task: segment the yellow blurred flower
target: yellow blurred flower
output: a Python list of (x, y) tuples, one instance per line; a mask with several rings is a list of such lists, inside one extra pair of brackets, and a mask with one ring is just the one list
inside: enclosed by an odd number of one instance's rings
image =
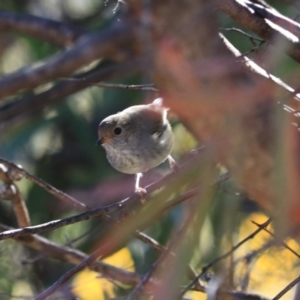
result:
[(194, 291), (190, 291), (192, 292), (189, 292), (186, 294), (189, 299), (194, 300), (205, 300), (207, 299), (207, 295), (205, 293)]
[[(84, 269), (84, 270), (77, 274), (73, 281), (72, 287), (72, 291), (79, 299), (84, 300), (105, 300), (107, 295), (110, 299), (111, 298), (115, 297), (115, 284), (108, 279), (104, 278), (101, 278), (101, 274), (95, 272), (88, 269)], [(112, 265), (117, 267), (125, 269), (129, 271), (135, 271), (134, 264), (130, 251), (126, 248), (124, 248), (103, 260), (104, 262)]]
[[(289, 283), (298, 276), (300, 271), (299, 264), (299, 258), (293, 253), (281, 244), (276, 246), (272, 244), (273, 238), (270, 234), (263, 230), (257, 234), (254, 238), (247, 242), (236, 251), (234, 253), (234, 259), (237, 263), (234, 267), (234, 276), (237, 289), (244, 289), (249, 292), (255, 293), (272, 298), (284, 288)], [(249, 216), (242, 225), (239, 232), (238, 238), (239, 242), (258, 228), (252, 221), (262, 225), (267, 219), (266, 215), (256, 213)], [(284, 241), (288, 246), (298, 253), (300, 253), (300, 245), (293, 239), (289, 238)], [(293, 298), (294, 291), (292, 290), (280, 299), (284, 300), (289, 300)], [(272, 227), (268, 225), (268, 230), (273, 231)]]

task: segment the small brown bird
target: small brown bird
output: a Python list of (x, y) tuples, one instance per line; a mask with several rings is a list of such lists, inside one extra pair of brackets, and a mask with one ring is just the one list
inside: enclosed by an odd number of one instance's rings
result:
[(172, 169), (176, 169), (176, 164), (174, 160), (170, 155), (173, 145), (173, 138), (171, 126), (167, 118), (167, 108), (163, 107), (161, 97), (147, 105), (139, 105), (130, 107), (118, 113), (105, 118), (98, 126), (98, 134), (99, 138), (96, 145), (102, 145), (105, 149), (108, 160), (114, 168), (123, 173), (132, 174), (136, 174), (136, 178), (135, 191), (141, 195), (145, 194), (146, 190), (140, 187), (139, 183), (142, 173), (159, 165), (168, 158)]

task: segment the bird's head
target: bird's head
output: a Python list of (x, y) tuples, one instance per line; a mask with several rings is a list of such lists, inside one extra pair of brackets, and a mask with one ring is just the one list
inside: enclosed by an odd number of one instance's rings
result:
[(99, 124), (98, 129), (98, 137), (99, 137), (96, 143), (98, 145), (102, 145), (104, 146), (111, 143), (116, 140), (119, 140), (124, 139), (126, 134), (124, 126), (124, 121), (122, 117), (118, 114), (114, 115), (113, 115), (106, 118)]

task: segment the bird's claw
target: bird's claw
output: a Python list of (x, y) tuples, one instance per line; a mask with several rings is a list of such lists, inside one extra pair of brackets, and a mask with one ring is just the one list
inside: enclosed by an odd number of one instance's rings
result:
[(179, 166), (170, 154), (168, 157), (168, 161), (171, 169), (172, 169), (173, 172), (178, 172), (179, 170)]
[(145, 199), (146, 194), (147, 196), (147, 191), (146, 189), (141, 187), (137, 187), (135, 190), (135, 194), (139, 197), (142, 204), (145, 204), (146, 200)]

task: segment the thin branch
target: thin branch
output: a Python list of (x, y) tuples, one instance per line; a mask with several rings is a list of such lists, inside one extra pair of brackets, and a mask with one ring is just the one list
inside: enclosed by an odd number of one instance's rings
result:
[[(110, 218), (104, 214), (124, 208), (124, 204), (128, 205), (140, 199), (136, 194), (113, 204), (87, 211), (87, 207), (79, 201), (60, 190), (57, 189), (36, 176), (32, 175), (21, 167), (0, 157), (0, 163), (21, 174), (25, 177), (43, 188), (57, 198), (72, 205), (85, 212), (62, 220), (57, 220), (35, 226), (27, 227), (23, 233), (19, 230), (16, 232), (9, 232), (7, 236), (3, 232), (0, 236), (8, 238), (14, 236), (15, 233), (18, 236), (24, 234), (26, 235), (36, 233), (50, 229), (52, 229), (71, 224), (97, 216), (104, 216)], [(184, 172), (192, 162), (189, 155), (181, 166), (180, 169), (177, 173), (170, 173), (150, 184), (146, 188), (148, 194), (160, 188), (170, 182), (180, 174), (180, 172)], [(176, 203), (179, 203), (192, 196), (196, 191), (194, 189), (183, 194), (182, 196), (175, 199)], [(229, 177), (224, 175), (219, 176), (217, 180), (222, 181), (227, 179)], [(191, 155), (194, 158), (202, 152), (194, 154), (194, 150)], [(171, 205), (172, 206), (171, 202), (166, 204), (165, 210)]]
[(149, 236), (144, 233), (137, 230), (136, 230), (134, 234), (134, 236), (140, 240), (141, 241), (148, 245), (152, 248), (160, 252), (162, 252), (166, 250), (167, 248), (162, 245), (156, 241), (156, 240)]
[[(36, 300), (40, 300), (44, 299), (52, 294), (56, 291), (66, 282), (73, 276), (83, 269), (84, 268), (89, 266), (94, 263), (94, 262), (99, 256), (103, 255), (103, 251), (107, 246), (107, 244), (111, 243), (114, 238), (115, 237), (111, 237), (105, 241), (101, 245), (97, 250), (92, 253), (89, 257), (60, 277), (55, 283), (39, 295), (36, 299)], [(143, 286), (144, 283), (147, 282), (150, 277), (148, 276), (144, 276), (145, 281), (142, 281), (139, 286)], [(188, 225), (192, 222), (192, 218), (188, 218), (187, 221)], [(161, 256), (165, 257), (168, 252), (166, 252)], [(181, 228), (182, 232), (185, 232), (185, 230)], [(124, 231), (122, 235), (126, 233)]]
[[(267, 42), (274, 43), (278, 43), (278, 38), (280, 38), (287, 47), (287, 53), (298, 62), (300, 62), (300, 44), (298, 36), (299, 36), (299, 24), (292, 20), (282, 15), (274, 9), (263, 8), (249, 1), (225, 0), (215, 1), (216, 8), (220, 10), (244, 27), (253, 32)], [(268, 20), (263, 16), (262, 9), (268, 16)]]
[(119, 202), (106, 206), (87, 211), (83, 213), (66, 218), (52, 221), (34, 226), (30, 226), (18, 229), (10, 230), (0, 233), (0, 240), (30, 235), (55, 229), (72, 224), (82, 221), (91, 219), (93, 217), (98, 217), (110, 212), (123, 208), (122, 206), (127, 199), (126, 199)]
[(0, 163), (1, 163), (14, 170), (23, 175), (24, 177), (38, 185), (59, 199), (70, 204), (70, 205), (81, 210), (87, 210), (88, 208), (87, 206), (69, 195), (57, 189), (43, 180), (31, 174), (25, 170), (21, 167), (17, 165), (2, 158), (0, 158)]
[(256, 41), (260, 43), (261, 44), (265, 43), (265, 41), (264, 40), (253, 36), (238, 28), (220, 28), (220, 30), (225, 31), (230, 31), (237, 32), (249, 38), (252, 43), (254, 42), (252, 41)]
[(264, 7), (251, 2), (247, 4), (249, 8), (254, 10), (256, 14), (260, 15), (264, 19), (272, 21), (275, 24), (279, 26), (289, 32), (298, 37), (300, 36), (300, 24), (294, 20), (291, 19), (281, 14), (272, 7)]
[(81, 37), (86, 33), (84, 30), (71, 26), (65, 24), (60, 22), (47, 19), (31, 15), (20, 14), (11, 12), (10, 11), (0, 10), (0, 29), (4, 31), (14, 31), (29, 35), (36, 38), (55, 44), (59, 46), (69, 46), (73, 44)]
[(15, 215), (17, 220), (18, 226), (23, 228), (29, 226), (30, 226), (31, 223), (29, 214), (28, 209), (25, 202), (23, 197), (20, 193), (19, 189), (15, 186), (15, 191), (16, 189), (15, 195), (12, 199), (12, 202)]
[[(103, 250), (104, 249), (100, 248), (89, 258), (88, 258), (77, 266), (64, 275), (60, 280), (56, 282), (53, 286), (40, 295), (41, 298), (37, 298), (37, 299), (41, 299), (50, 293), (51, 293), (59, 287), (59, 286), (84, 267), (89, 265), (91, 263), (100, 255)], [(106, 245), (102, 246), (105, 247), (105, 246)]]
[[(299, 254), (294, 250), (286, 243), (284, 241), (280, 241), (281, 244), (292, 253), (297, 257), (300, 258), (300, 254)], [(269, 230), (265, 227), (264, 226), (263, 230), (268, 233), (274, 238), (275, 238), (275, 235)], [(262, 225), (252, 220), (251, 222), (260, 228)]]
[[(19, 230), (13, 232), (9, 230), (8, 235), (15, 234), (18, 236), (25, 234), (26, 235), (48, 230), (49, 228), (53, 229), (70, 224), (96, 216), (101, 216), (106, 220), (113, 222), (117, 227), (118, 223), (114, 221), (106, 213), (123, 208), (125, 204), (130, 204), (139, 198), (135, 195), (134, 195), (119, 202), (103, 208), (98, 208), (91, 211), (87, 211), (87, 208), (77, 200), (52, 186), (41, 179), (32, 175), (19, 166), (0, 158), (0, 162), (27, 178), (33, 182), (39, 185), (54, 196), (63, 201), (66, 201), (70, 204), (82, 210), (87, 212), (73, 217), (71, 217), (66, 219), (53, 221), (28, 228), (23, 232)], [(164, 185), (178, 175), (178, 174), (171, 173), (149, 185), (146, 188), (150, 193)], [(176, 198), (172, 203), (172, 201), (168, 202), (163, 210), (164, 211), (188, 199), (197, 193), (197, 189), (193, 189)], [(165, 250), (157, 242), (138, 231), (135, 231), (134, 236), (144, 242), (145, 242), (152, 247), (160, 251)], [(217, 182), (225, 180), (229, 177), (227, 173), (218, 177)], [(187, 162), (190, 158), (188, 156), (186, 160)], [(192, 156), (195, 156), (194, 149)], [(181, 166), (182, 169), (186, 163)]]
[(182, 296), (195, 285), (196, 281), (196, 279), (198, 280), (214, 265), (220, 261), (227, 258), (228, 257), (235, 251), (245, 243), (250, 240), (254, 238), (254, 237), (271, 223), (271, 219), (269, 218), (265, 223), (261, 224), (261, 227), (256, 230), (238, 243), (229, 250), (229, 251), (213, 260), (212, 262), (207, 265), (203, 267), (201, 273), (187, 286), (182, 290), (181, 294)]
[(299, 276), (296, 278), (291, 282), (281, 291), (271, 300), (278, 300), (285, 294), (290, 290), (298, 283), (300, 282), (300, 276)]
[[(151, 237), (140, 231), (136, 230), (133, 235), (138, 239), (152, 248), (162, 253), (163, 253), (168, 250), (167, 249), (167, 248), (159, 243), (154, 239)], [(192, 281), (197, 275), (194, 269), (190, 266), (188, 266), (188, 276)], [(171, 202), (175, 205), (182, 202), (178, 200), (180, 200), (184, 201), (184, 199), (187, 195), (178, 198), (174, 201)], [(106, 220), (113, 221), (110, 216), (106, 215), (103, 218)], [(201, 285), (199, 281), (197, 283), (197, 287), (201, 289)], [(114, 222), (115, 227), (116, 226), (120, 224), (114, 221)], [(170, 208), (173, 206), (171, 205), (168, 207)], [(170, 254), (174, 255), (176, 254), (172, 253)], [(204, 289), (201, 290), (204, 292)], [(162, 210), (165, 211), (166, 209)]]
[[(119, 84), (100, 82), (92, 82), (88, 80), (89, 82), (89, 86), (94, 86), (106, 88), (121, 89), (133, 90), (144, 91), (159, 92), (159, 90), (153, 86), (155, 85), (153, 84), (147, 84), (135, 85)], [(69, 81), (79, 82), (82, 81), (86, 81), (86, 78), (82, 77), (83, 78), (75, 78), (69, 77), (67, 78), (63, 78), (64, 80)]]
[(233, 55), (243, 60), (243, 62), (248, 69), (263, 77), (268, 79), (290, 93), (299, 100), (300, 100), (300, 94), (296, 93), (295, 94), (296, 90), (295, 89), (288, 85), (279, 78), (271, 74), (264, 70), (264, 69), (254, 62), (247, 57), (241, 54), (241, 52), (236, 48), (221, 34), (220, 35), (220, 36), (227, 48), (231, 51)]
[(162, 262), (167, 252), (167, 251), (163, 253), (159, 258), (152, 266), (149, 271), (145, 274), (141, 280), (136, 286), (132, 292), (124, 299), (128, 300), (134, 300), (139, 299), (140, 296), (143, 290), (143, 289), (151, 278), (151, 277), (159, 264)]
[[(47, 255), (49, 251), (51, 257), (56, 254), (58, 259), (66, 259), (68, 262), (70, 259), (74, 261), (71, 255), (63, 253), (60, 247), (58, 253), (55, 246), (55, 250), (46, 250), (50, 247), (43, 245), (42, 247), (38, 245), (40, 245), (40, 241), (36, 241), (37, 237), (40, 239), (44, 239), (35, 235), (28, 237), (29, 236), (18, 237), (14, 237), (14, 238), (23, 242), (29, 247), (33, 248)], [(170, 174), (148, 186), (147, 189), (149, 191), (154, 190), (158, 188), (168, 182), (171, 181), (174, 176), (178, 176), (178, 172), (177, 174)], [(175, 205), (187, 198), (188, 192), (187, 194), (175, 199), (173, 203)], [(147, 243), (151, 245), (154, 244), (153, 240), (149, 240), (143, 233), (143, 240), (147, 239)], [(189, 164), (183, 165), (179, 171), (180, 172), (186, 168), (188, 169)], [(116, 204), (116, 209), (122, 208), (123, 206), (120, 202)], [(155, 248), (161, 250), (163, 247), (156, 243)], [(130, 200), (139, 200), (132, 197), (124, 200), (130, 202)], [(223, 180), (227, 179), (227, 176), (219, 176), (219, 180), (223, 179)], [(172, 207), (168, 202), (165, 208)], [(135, 231), (136, 235), (138, 236), (141, 234)], [(188, 156), (187, 161), (188, 159), (191, 164), (192, 162)], [(194, 191), (189, 195), (194, 195)], [(114, 280), (117, 275), (113, 275)], [(195, 154), (192, 154), (192, 157), (195, 157)], [(51, 244), (50, 249), (54, 246)], [(110, 276), (105, 273), (108, 277)]]
[[(105, 217), (106, 214), (109, 213), (124, 209), (124, 206), (134, 201), (139, 200), (138, 196), (134, 194), (133, 196), (112, 204), (98, 208), (86, 211), (86, 212), (62, 219), (57, 220), (53, 220), (49, 222), (33, 226), (30, 226), (18, 229), (10, 230), (0, 233), (0, 240), (17, 237), (35, 234), (55, 229), (86, 220), (88, 220), (94, 217)], [(182, 202), (190, 199), (199, 193), (200, 189), (201, 188), (197, 187), (182, 194), (174, 199), (169, 201), (157, 212), (157, 217), (166, 211)], [(216, 180), (215, 183), (226, 180), (229, 177), (222, 175), (219, 177), (219, 181)], [(139, 232), (135, 232), (135, 236), (139, 236)], [(150, 184), (147, 188), (152, 187)], [(145, 237), (141, 237), (141, 239), (145, 239)]]
[(52, 294), (59, 288), (67, 281), (80, 271), (86, 267), (90, 267), (98, 258), (101, 254), (102, 250), (103, 250), (101, 246), (98, 249), (80, 263), (67, 272), (62, 276), (52, 285), (35, 298), (35, 300), (41, 300), (46, 298)]
[[(83, 204), (74, 198), (63, 192), (57, 189), (36, 176), (32, 175), (22, 168), (17, 165), (6, 160), (0, 157), (0, 163), (1, 163), (23, 175), (26, 178), (30, 180), (43, 188), (51, 194), (61, 200), (68, 203), (85, 212), (71, 217), (59, 220), (50, 221), (50, 222), (34, 226), (26, 227), (21, 229), (0, 233), (0, 240), (2, 239), (24, 235), (27, 235), (45, 231), (46, 230), (54, 229), (98, 216), (105, 216), (105, 214), (116, 210), (123, 209), (125, 203), (129, 204), (139, 199), (139, 197), (135, 194), (132, 196), (122, 200), (116, 203), (106, 206), (87, 211), (88, 208)], [(152, 183), (146, 187), (148, 194), (159, 188), (171, 180), (176, 176), (172, 173), (171, 173), (156, 181)]]
[(19, 227), (23, 227), (30, 226), (31, 223), (29, 213), (25, 202), (18, 188), (14, 182), (14, 176), (18, 179), (20, 179), (20, 175), (16, 173), (14, 169), (9, 166), (5, 166), (1, 164), (0, 171), (0, 179), (4, 182), (4, 186), (5, 186), (7, 190), (6, 191), (7, 197), (3, 197), (6, 199), (11, 201), (13, 206), (13, 208), (17, 221)]
[[(0, 240), (30, 235), (47, 231), (52, 230), (72, 224), (83, 221), (88, 220), (94, 217), (102, 217), (106, 214), (119, 210), (123, 209), (125, 204), (129, 203), (130, 198), (127, 198), (116, 203), (87, 211), (83, 213), (62, 219), (54, 220), (41, 224), (33, 226), (29, 226), (22, 228), (18, 229), (10, 230), (0, 233)], [(160, 214), (174, 206), (193, 197), (198, 193), (199, 189), (193, 189), (176, 198), (165, 206), (159, 213)], [(134, 199), (138, 201), (138, 196), (133, 195)]]
[(153, 86), (155, 85), (153, 84), (135, 85), (116, 84), (104, 83), (97, 83), (95, 84), (92, 85), (94, 86), (102, 87), (106, 88), (123, 89), (133, 90), (144, 91), (159, 92), (159, 90)]

